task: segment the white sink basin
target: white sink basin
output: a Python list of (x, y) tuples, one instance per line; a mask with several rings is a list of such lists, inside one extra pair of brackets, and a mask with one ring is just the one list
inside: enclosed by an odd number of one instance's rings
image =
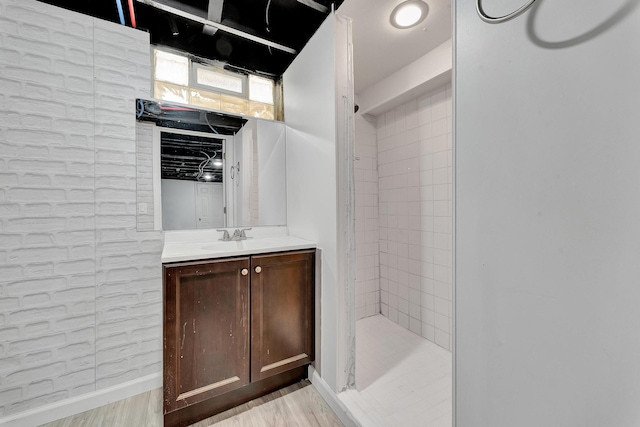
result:
[[(227, 251), (237, 249), (243, 249), (242, 241), (221, 241), (213, 243), (202, 244), (201, 249), (203, 250), (216, 252), (221, 251)], [(194, 244), (197, 246), (200, 244)]]
[[(290, 240), (289, 235), (277, 238), (255, 238), (257, 239), (250, 238), (245, 240), (231, 241), (221, 241), (202, 244), (201, 249), (203, 250), (215, 252), (221, 251), (240, 250), (260, 249), (262, 248), (267, 249), (275, 245), (276, 246), (283, 244)], [(200, 244), (194, 244), (197, 246)]]

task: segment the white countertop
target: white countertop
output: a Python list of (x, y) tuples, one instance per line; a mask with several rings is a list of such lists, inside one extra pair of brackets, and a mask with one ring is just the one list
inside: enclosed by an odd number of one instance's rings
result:
[(198, 260), (247, 255), (263, 253), (269, 253), (305, 249), (311, 249), (316, 247), (316, 243), (308, 241), (292, 236), (270, 236), (268, 237), (258, 237), (237, 241), (222, 241), (215, 239), (208, 241), (201, 241), (202, 239), (193, 242), (177, 241), (165, 241), (162, 257), (162, 263)]

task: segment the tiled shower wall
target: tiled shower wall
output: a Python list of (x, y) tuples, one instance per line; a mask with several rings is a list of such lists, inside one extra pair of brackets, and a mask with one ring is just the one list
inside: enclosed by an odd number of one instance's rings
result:
[(356, 114), (355, 119), (356, 138), (355, 143), (355, 168), (356, 216), (355, 220), (356, 236), (356, 319), (360, 319), (380, 313), (379, 251), (378, 190), (376, 128), (373, 118)]
[(411, 101), (377, 117), (377, 130), (379, 195), (380, 293), (382, 314), (404, 327), (447, 349), (451, 349), (452, 275), (452, 109), (450, 84)]

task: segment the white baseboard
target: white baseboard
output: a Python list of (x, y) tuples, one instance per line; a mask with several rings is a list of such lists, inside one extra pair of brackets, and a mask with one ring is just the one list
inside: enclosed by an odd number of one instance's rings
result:
[(142, 393), (162, 387), (162, 373), (158, 372), (150, 375), (99, 390), (56, 402), (9, 416), (0, 419), (0, 427), (34, 427), (64, 418)]
[[(0, 419), (0, 427), (35, 427), (93, 409), (158, 388), (162, 386), (162, 374), (158, 372), (141, 378), (78, 396), (56, 402), (9, 416)], [(337, 395), (319, 375), (313, 366), (309, 366), (309, 378), (312, 384), (345, 426), (346, 427), (361, 427), (361, 425), (354, 417)]]
[(320, 376), (311, 364), (309, 367), (308, 376), (312, 384), (344, 425), (346, 427), (361, 427), (361, 424), (356, 420), (348, 409), (344, 404), (337, 396), (336, 394)]

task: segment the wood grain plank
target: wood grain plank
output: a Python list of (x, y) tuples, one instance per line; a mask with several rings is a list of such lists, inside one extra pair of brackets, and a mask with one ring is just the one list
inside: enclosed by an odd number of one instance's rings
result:
[(119, 406), (119, 409), (115, 421), (115, 425), (124, 426), (140, 426), (144, 424), (147, 417), (147, 409), (151, 395), (150, 393), (141, 393), (143, 394), (136, 395), (123, 400)]
[(287, 396), (283, 400), (288, 406), (290, 412), (296, 416), (300, 417), (300, 423), (306, 425), (316, 427), (327, 427), (334, 426), (338, 427), (342, 425), (328, 405), (315, 389), (311, 385)]
[(149, 398), (148, 403), (146, 409), (146, 415), (144, 420), (140, 425), (140, 427), (151, 427), (162, 426), (163, 422), (163, 410), (162, 406), (163, 402), (163, 398), (162, 389), (158, 388), (153, 390), (149, 392)]
[[(342, 427), (341, 422), (311, 384), (307, 380), (296, 383), (191, 425), (191, 427)], [(115, 426), (130, 427), (161, 427), (163, 422), (162, 405), (162, 389), (157, 389), (44, 425), (40, 427), (110, 427)]]

